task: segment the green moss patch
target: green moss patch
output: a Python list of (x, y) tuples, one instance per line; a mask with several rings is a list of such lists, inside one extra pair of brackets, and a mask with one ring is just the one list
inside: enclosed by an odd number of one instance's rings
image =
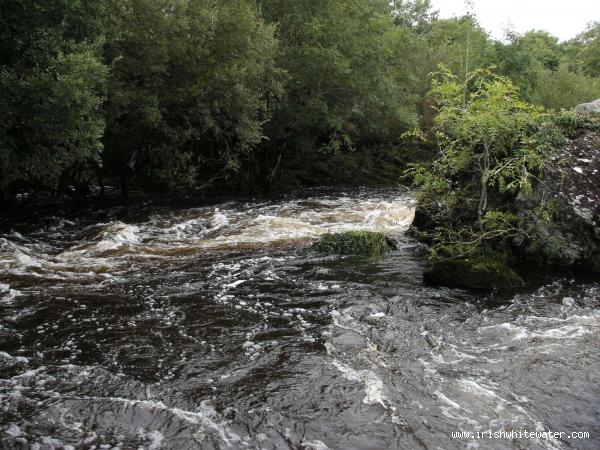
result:
[(334, 253), (346, 255), (355, 255), (369, 257), (378, 257), (383, 255), (395, 247), (393, 241), (381, 233), (364, 231), (347, 231), (349, 232), (327, 234), (323, 235), (319, 242), (315, 243), (313, 247), (317, 251), (325, 253)]

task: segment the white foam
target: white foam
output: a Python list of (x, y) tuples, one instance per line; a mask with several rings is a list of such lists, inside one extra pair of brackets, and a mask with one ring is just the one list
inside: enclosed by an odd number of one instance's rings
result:
[(360, 382), (364, 384), (365, 394), (363, 401), (363, 403), (370, 405), (380, 405), (386, 409), (390, 409), (386, 398), (383, 392), (383, 382), (376, 374), (371, 371), (365, 370), (357, 371), (338, 360), (334, 360), (333, 364), (342, 374), (347, 380)]
[(11, 289), (9, 284), (0, 283), (0, 299), (1, 299), (6, 302), (10, 302), (22, 293), (17, 290)]
[(212, 222), (222, 224), (227, 218), (228, 235), (195, 243), (205, 247), (213, 247), (234, 246), (242, 244), (270, 244), (284, 241), (313, 240), (326, 233), (354, 230), (375, 231), (398, 233), (407, 229), (414, 217), (415, 208), (411, 199), (403, 198), (388, 202), (373, 200), (343, 198), (341, 199), (310, 199), (304, 202), (292, 201), (278, 205), (272, 205), (257, 207), (246, 212), (231, 213), (231, 217), (221, 217), (221, 213), (217, 210)]
[[(195, 425), (200, 426), (200, 430), (193, 435), (197, 440), (203, 440), (204, 436), (203, 431), (205, 427), (214, 430), (219, 436), (225, 446), (230, 447), (235, 443), (240, 442), (241, 438), (235, 433), (222, 421), (218, 421), (218, 414), (207, 401), (202, 401), (195, 412), (188, 411), (177, 408), (168, 407), (162, 401), (140, 400), (130, 399), (119, 397), (92, 397), (85, 396), (81, 397), (71, 397), (71, 400), (100, 401), (107, 402), (120, 403), (145, 408), (163, 410), (184, 421), (189, 425)], [(153, 443), (162, 440), (160, 435), (151, 433), (146, 434), (153, 439)]]
[[(208, 249), (222, 249), (284, 245), (301, 241), (309, 243), (325, 233), (352, 230), (378, 231), (401, 234), (410, 224), (414, 215), (414, 201), (405, 194), (386, 202), (376, 198), (353, 197), (331, 198), (316, 198), (275, 203), (225, 204), (216, 209), (202, 208), (188, 211), (178, 220), (168, 216), (154, 216), (147, 222), (133, 225), (117, 221), (88, 227), (85, 231), (96, 232), (94, 237), (82, 239), (80, 243), (66, 250), (25, 236), (14, 234), (0, 240), (0, 269), (15, 275), (25, 275), (47, 280), (89, 281), (98, 278), (108, 278), (131, 268), (131, 258), (156, 259), (194, 255)], [(71, 222), (64, 221), (52, 229), (57, 232), (66, 224), (75, 225)], [(47, 233), (53, 230), (41, 230), (40, 233)]]
[(499, 399), (503, 402), (509, 403), (507, 400), (500, 398), (497, 394), (487, 387), (485, 387), (472, 380), (467, 379), (463, 379), (459, 381), (459, 382), (465, 391), (473, 393), (477, 395), (482, 395), (487, 397)]
[(21, 266), (26, 268), (33, 267), (38, 267), (38, 268), (42, 266), (41, 262), (38, 259), (27, 254), (19, 251), (15, 252), (15, 256), (17, 264)]
[(368, 316), (371, 318), (382, 318), (386, 316), (386, 314), (382, 312), (377, 312), (379, 313), (374, 313)]
[(158, 431), (155, 430), (150, 432), (146, 433), (146, 437), (150, 439), (150, 443), (148, 447), (148, 450), (157, 450), (161, 448), (162, 448), (162, 442), (164, 439), (164, 435)]
[[(574, 315), (563, 318), (550, 318), (530, 316), (521, 318), (521, 322), (528, 326), (522, 326), (511, 323), (504, 323), (477, 328), (477, 332), (481, 334), (491, 330), (501, 329), (508, 333), (510, 340), (515, 341), (530, 339), (546, 339), (550, 340), (579, 338), (583, 336), (597, 331), (600, 324), (599, 320), (600, 316), (595, 313), (589, 316), (582, 316)], [(557, 324), (563, 322), (562, 326), (550, 328), (544, 328), (549, 324)], [(572, 305), (568, 298), (566, 298), (567, 304)], [(534, 328), (535, 324), (542, 325)]]
[(434, 395), (444, 403), (449, 406), (457, 410), (462, 409), (460, 405), (452, 400), (448, 398), (448, 397), (438, 390), (434, 392)]
[(19, 269), (37, 268), (42, 267), (42, 262), (40, 254), (42, 253), (41, 248), (30, 248), (27, 246), (18, 244), (5, 238), (0, 238), (0, 268), (21, 270)]
[(212, 230), (213, 231), (221, 228), (228, 225), (229, 221), (226, 215), (220, 212), (219, 209), (216, 209), (214, 215), (211, 220)]
[(320, 440), (309, 441), (303, 440), (301, 443), (301, 448), (305, 450), (330, 450), (330, 448)]
[(4, 351), (0, 351), (0, 358), (13, 361), (19, 363), (25, 363), (29, 362), (29, 359), (25, 357), (15, 357), (11, 355)]
[(120, 222), (115, 222), (111, 224), (100, 234), (101, 240), (96, 243), (95, 249), (100, 252), (118, 249), (125, 245), (134, 245), (140, 243), (139, 236), (140, 228), (135, 225), (130, 225)]

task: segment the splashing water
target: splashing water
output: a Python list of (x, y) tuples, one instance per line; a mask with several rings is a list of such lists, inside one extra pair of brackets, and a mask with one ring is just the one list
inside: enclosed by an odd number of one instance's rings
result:
[[(139, 220), (116, 219), (98, 223), (86, 217), (27, 233), (0, 236), (0, 425), (3, 445), (8, 448), (293, 449), (541, 448), (599, 448), (600, 386), (600, 284), (562, 279), (548, 282), (529, 292), (506, 297), (484, 297), (455, 290), (426, 287), (421, 282), (425, 263), (413, 250), (418, 244), (403, 234), (414, 216), (414, 201), (403, 191), (367, 191), (262, 202), (231, 202), (209, 207), (184, 209), (144, 206)], [(397, 238), (401, 247), (385, 258), (375, 260), (316, 254), (309, 245), (324, 233), (355, 229), (382, 231)], [(452, 432), (492, 430), (589, 431), (590, 439), (452, 439)]]

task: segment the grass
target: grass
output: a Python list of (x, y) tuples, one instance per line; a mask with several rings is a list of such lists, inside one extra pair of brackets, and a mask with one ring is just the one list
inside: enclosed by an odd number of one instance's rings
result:
[(353, 255), (369, 257), (378, 257), (383, 255), (393, 248), (388, 239), (383, 233), (364, 231), (347, 231), (349, 232), (326, 234), (322, 236), (319, 242), (315, 243), (313, 247), (317, 251), (325, 253), (333, 253), (345, 255)]

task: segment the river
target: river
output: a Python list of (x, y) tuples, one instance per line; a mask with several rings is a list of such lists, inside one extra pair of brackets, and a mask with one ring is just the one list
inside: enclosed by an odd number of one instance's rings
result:
[[(198, 207), (168, 207), (147, 203), (127, 211), (121, 207), (68, 220), (57, 218), (38, 229), (18, 230), (0, 236), (0, 425), (3, 448), (60, 449), (301, 449), (305, 450), (434, 449), (599, 449), (600, 441), (600, 282), (553, 277), (513, 295), (478, 295), (459, 290), (429, 287), (421, 284), (425, 263), (418, 243), (404, 234), (414, 215), (414, 201), (405, 190), (364, 190), (341, 192), (312, 191), (275, 200), (234, 201)], [(400, 248), (382, 259), (367, 259), (318, 254), (310, 246), (322, 233), (352, 229), (382, 231), (398, 240)], [(588, 432), (589, 436), (485, 438), (452, 437), (455, 432), (523, 431)]]

